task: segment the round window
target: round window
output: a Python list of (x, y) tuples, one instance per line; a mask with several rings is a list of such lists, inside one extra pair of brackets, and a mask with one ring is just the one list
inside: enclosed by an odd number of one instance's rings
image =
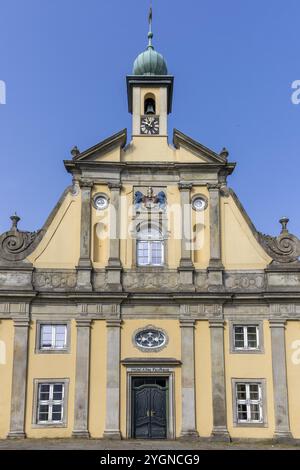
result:
[(107, 208), (108, 206), (108, 199), (105, 195), (99, 194), (95, 196), (93, 202), (94, 200), (94, 207), (99, 210), (102, 210)]
[(192, 206), (194, 210), (198, 211), (202, 211), (206, 209), (207, 205), (207, 199), (203, 196), (197, 196), (193, 198), (192, 202)]
[(162, 331), (154, 329), (144, 329), (146, 330), (139, 331), (135, 336), (135, 343), (141, 348), (151, 350), (155, 349), (160, 348), (165, 345), (166, 341), (166, 336)]

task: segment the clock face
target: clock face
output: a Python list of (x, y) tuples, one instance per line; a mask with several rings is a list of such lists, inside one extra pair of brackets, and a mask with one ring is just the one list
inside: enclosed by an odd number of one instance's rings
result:
[(159, 134), (159, 118), (157, 117), (149, 116), (145, 116), (141, 118), (141, 134), (150, 135), (155, 135)]

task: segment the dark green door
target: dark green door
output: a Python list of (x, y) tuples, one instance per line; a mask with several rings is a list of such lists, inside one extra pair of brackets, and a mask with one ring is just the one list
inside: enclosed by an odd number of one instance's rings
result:
[(167, 380), (164, 378), (133, 378), (133, 437), (143, 439), (162, 439), (167, 437), (166, 401), (167, 393)]

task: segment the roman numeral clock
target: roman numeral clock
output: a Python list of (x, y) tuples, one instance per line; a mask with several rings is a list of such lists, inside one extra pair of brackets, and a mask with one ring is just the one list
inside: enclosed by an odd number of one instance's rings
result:
[(141, 126), (140, 128), (141, 134), (146, 135), (158, 135), (159, 133), (159, 117), (155, 116), (145, 116), (141, 117)]

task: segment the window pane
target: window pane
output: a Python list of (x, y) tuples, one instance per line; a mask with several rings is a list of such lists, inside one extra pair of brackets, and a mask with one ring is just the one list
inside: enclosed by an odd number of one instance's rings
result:
[(234, 329), (234, 335), (235, 347), (238, 348), (243, 348), (244, 346), (244, 331), (243, 327), (239, 326), (235, 326)]
[(162, 242), (152, 242), (151, 245), (151, 264), (162, 264), (162, 251), (163, 249)]
[(49, 399), (50, 385), (48, 384), (40, 384), (39, 387), (39, 400), (44, 401), (48, 401)]
[(61, 421), (62, 417), (62, 405), (53, 405), (52, 410), (52, 421)]
[(137, 260), (138, 264), (144, 265), (149, 264), (149, 243), (147, 242), (143, 242), (139, 241), (137, 244)]
[(257, 384), (251, 384), (249, 385), (250, 393), (250, 400), (259, 400), (259, 385)]
[(63, 397), (63, 384), (58, 383), (53, 385), (53, 400), (56, 401), (61, 401)]
[(248, 342), (248, 346), (251, 348), (257, 348), (257, 329), (255, 326), (251, 326), (247, 328)]
[(49, 414), (48, 409), (48, 405), (41, 405), (39, 406), (38, 421), (48, 421)]
[(240, 400), (246, 400), (246, 384), (238, 384), (236, 385), (237, 389), (237, 399)]
[(38, 419), (40, 422), (44, 421), (48, 421), (48, 413), (39, 413), (39, 415)]
[(41, 328), (41, 338), (40, 343), (41, 341), (41, 347), (46, 348), (51, 348), (52, 344), (52, 326), (50, 325), (42, 325)]
[(251, 421), (259, 421), (261, 419), (260, 414), (260, 405), (258, 404), (252, 404), (250, 405), (251, 411)]
[(247, 405), (245, 404), (238, 404), (237, 408), (238, 420), (241, 421), (247, 421)]
[(59, 325), (55, 326), (55, 347), (59, 348), (63, 348), (67, 345), (65, 344), (66, 332), (66, 326), (64, 325)]

